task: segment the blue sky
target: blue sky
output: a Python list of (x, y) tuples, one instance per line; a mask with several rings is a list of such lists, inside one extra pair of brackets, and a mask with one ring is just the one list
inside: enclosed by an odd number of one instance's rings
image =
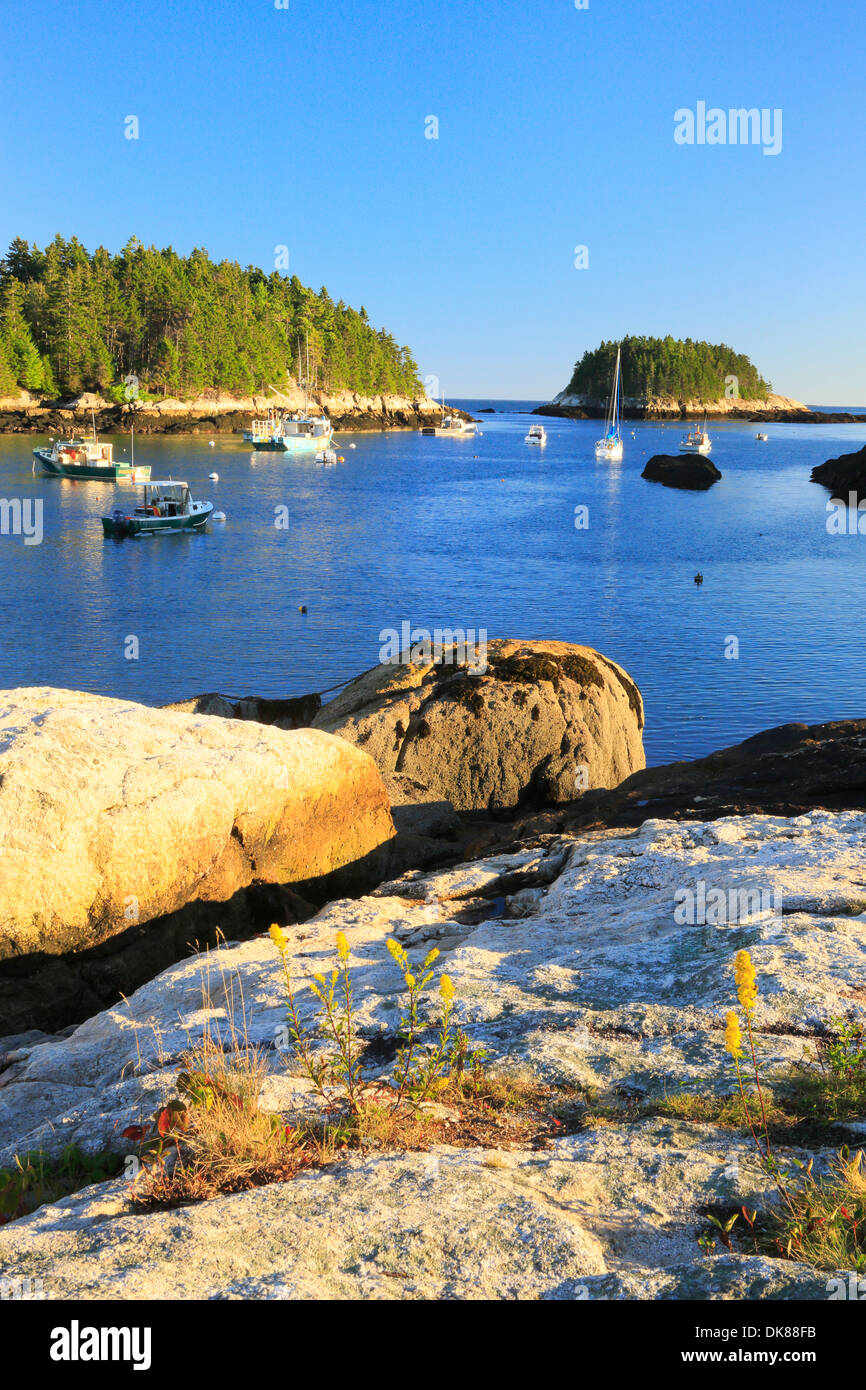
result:
[[(424, 376), (436, 376), (447, 395), (546, 398), (562, 388), (583, 349), (626, 333), (671, 334), (726, 342), (750, 355), (777, 390), (814, 403), (866, 403), (864, 233), (866, 126), (861, 101), (866, 16), (857, 0), (835, 0), (830, 8), (798, 0), (592, 0), (581, 10), (570, 0), (371, 0), (219, 0), (145, 4), (5, 0), (0, 56), (0, 246), (17, 234), (42, 245), (57, 232), (116, 250), (130, 237), (274, 268), (274, 247), (288, 245), (292, 273), (359, 307), (413, 348)], [(753, 145), (681, 146), (674, 142), (674, 112), (708, 106), (782, 109), (783, 150), (774, 158)], [(589, 269), (574, 269), (576, 245), (589, 247)], [(123, 138), (128, 114), (139, 117), (139, 139)], [(438, 117), (439, 139), (425, 139), (425, 117)]]

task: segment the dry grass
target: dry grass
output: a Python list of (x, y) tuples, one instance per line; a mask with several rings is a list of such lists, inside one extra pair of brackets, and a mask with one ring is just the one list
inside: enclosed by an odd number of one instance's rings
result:
[(225, 1052), (208, 1040), (187, 1057), (188, 1071), (182, 1075), (190, 1077), (199, 1100), (193, 1102), (189, 1089), (184, 1091), (189, 1100), (184, 1125), (171, 1133), (169, 1148), (148, 1165), (146, 1179), (133, 1194), (134, 1204), (148, 1206), (201, 1200), (223, 1192), (233, 1192), (268, 1182), (287, 1180), (310, 1161), (301, 1136), (280, 1117), (260, 1109), (259, 1103), (266, 1065), (255, 1049)]
[(788, 1185), (789, 1207), (777, 1207), (767, 1214), (757, 1230), (757, 1245), (767, 1252), (805, 1262), (817, 1269), (866, 1271), (866, 1174), (863, 1167), (863, 1152), (857, 1152), (852, 1156), (843, 1150), (833, 1164), (828, 1176), (816, 1179), (809, 1171), (798, 1186)]
[(144, 1181), (133, 1192), (132, 1201), (138, 1208), (170, 1207), (273, 1182), (289, 1181), (302, 1169), (324, 1166), (350, 1153), (428, 1151), (433, 1144), (502, 1149), (543, 1147), (579, 1126), (582, 1109), (575, 1089), (543, 1086), (530, 1080), (482, 1075), (442, 1090), (436, 1101), (420, 1104), (404, 1099), (398, 1102), (396, 1091), (380, 1084), (363, 1091), (357, 1110), (337, 1109), (315, 1121), (293, 1129), (283, 1118), (260, 1110), (259, 1100), (267, 1065), (254, 1051), (227, 1053), (208, 1043), (188, 1056), (189, 1075), (199, 1102), (189, 1105), (185, 1127), (172, 1133), (169, 1152), (150, 1164)]

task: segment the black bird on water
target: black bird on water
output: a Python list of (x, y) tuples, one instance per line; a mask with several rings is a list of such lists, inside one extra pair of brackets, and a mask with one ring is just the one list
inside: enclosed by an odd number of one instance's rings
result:
[(703, 576), (700, 572), (695, 575), (694, 580), (695, 585), (699, 586), (703, 584)]

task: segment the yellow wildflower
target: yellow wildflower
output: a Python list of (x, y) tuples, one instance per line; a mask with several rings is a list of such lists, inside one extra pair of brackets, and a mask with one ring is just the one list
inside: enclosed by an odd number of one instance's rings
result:
[(337, 949), (339, 959), (343, 964), (348, 960), (350, 953), (349, 943), (345, 934), (343, 931), (338, 931), (336, 939)]
[(747, 1014), (754, 1010), (757, 1000), (756, 974), (748, 951), (742, 950), (737, 953), (735, 960), (735, 978), (740, 1004)]
[(740, 1057), (742, 1053), (742, 1036), (738, 1017), (735, 1011), (729, 1011), (726, 1018), (725, 1043), (726, 1049), (735, 1059)]
[(453, 999), (455, 995), (455, 989), (453, 983), (448, 975), (442, 975), (440, 982), (440, 994), (442, 998), (446, 1003), (450, 1003)]
[(410, 972), (405, 972), (405, 981), (408, 988), (413, 989), (416, 983), (415, 978)]
[(280, 953), (283, 954), (288, 950), (288, 937), (281, 927), (274, 923), (269, 929), (269, 934), (274, 944)]
[(399, 944), (392, 938), (388, 938), (386, 943), (388, 951), (394, 960), (399, 964), (404, 953)]

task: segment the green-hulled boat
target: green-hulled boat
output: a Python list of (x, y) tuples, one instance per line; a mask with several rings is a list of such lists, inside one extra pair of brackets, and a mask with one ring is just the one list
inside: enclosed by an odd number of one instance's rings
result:
[(143, 482), (149, 479), (151, 471), (150, 466), (135, 466), (134, 459), (129, 462), (116, 462), (113, 458), (113, 445), (99, 441), (94, 424), (90, 438), (84, 437), (53, 441), (50, 448), (40, 448), (33, 451), (34, 459), (40, 463), (44, 473), (79, 480), (99, 480), (133, 482)]
[(148, 483), (143, 487), (143, 502), (130, 509), (116, 506), (110, 516), (102, 518), (103, 536), (117, 539), (146, 535), (199, 531), (204, 529), (213, 511), (213, 502), (191, 500), (187, 482), (170, 480)]

